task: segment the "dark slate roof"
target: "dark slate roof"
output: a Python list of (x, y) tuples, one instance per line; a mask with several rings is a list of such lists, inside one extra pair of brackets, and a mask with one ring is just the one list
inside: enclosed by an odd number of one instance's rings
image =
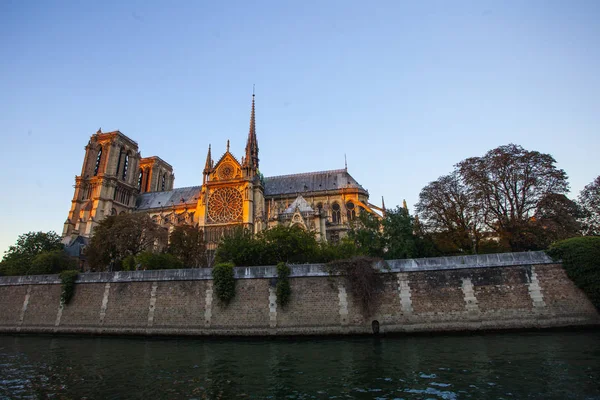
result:
[(288, 175), (269, 177), (264, 177), (264, 192), (265, 196), (270, 196), (294, 194), (300, 194), (306, 192), (312, 192), (337, 190), (341, 188), (354, 188), (367, 192), (345, 169), (337, 170), (323, 171), (307, 173)]
[(144, 193), (138, 196), (136, 200), (136, 204), (137, 210), (144, 210), (156, 208), (165, 207), (182, 204), (196, 205), (201, 188), (201, 186), (194, 186), (192, 187), (179, 188), (169, 191)]

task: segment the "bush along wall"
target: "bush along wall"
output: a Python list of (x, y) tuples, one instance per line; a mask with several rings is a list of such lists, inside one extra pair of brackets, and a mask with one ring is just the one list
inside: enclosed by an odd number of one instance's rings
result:
[(233, 263), (220, 263), (215, 265), (212, 271), (213, 281), (216, 295), (224, 304), (228, 304), (235, 296), (235, 284), (236, 282), (234, 276)]
[(289, 276), (291, 272), (290, 268), (285, 262), (281, 262), (277, 264), (277, 275), (278, 277), (276, 287), (277, 302), (280, 306), (285, 307), (288, 303), (290, 299), (291, 295), (291, 288), (289, 280)]
[(562, 260), (562, 264), (565, 269), (568, 276), (579, 288), (583, 290), (595, 307), (600, 311), (600, 237), (595, 236), (572, 238), (557, 242), (550, 246), (547, 252), (549, 256), (556, 260)]
[(61, 294), (61, 303), (66, 305), (70, 302), (74, 294), (75, 288), (75, 282), (77, 278), (78, 272), (77, 270), (65, 270), (60, 273), (59, 276), (61, 280), (62, 291)]

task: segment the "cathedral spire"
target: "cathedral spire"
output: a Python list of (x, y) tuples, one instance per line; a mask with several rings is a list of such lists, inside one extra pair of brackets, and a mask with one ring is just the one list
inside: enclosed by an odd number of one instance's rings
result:
[(259, 161), (258, 156), (259, 149), (256, 135), (255, 118), (255, 95), (253, 90), (251, 111), (249, 132), (246, 146), (245, 151), (244, 167), (254, 171), (258, 170), (258, 165)]
[(212, 167), (212, 163), (211, 150), (211, 146), (209, 143), (209, 146), (206, 161), (204, 171), (205, 175)]

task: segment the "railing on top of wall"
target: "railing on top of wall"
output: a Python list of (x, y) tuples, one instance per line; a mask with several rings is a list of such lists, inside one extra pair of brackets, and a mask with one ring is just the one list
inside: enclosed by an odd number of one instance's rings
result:
[[(478, 255), (392, 260), (387, 260), (388, 268), (383, 272), (406, 272), (496, 267), (508, 266), (548, 264), (555, 263), (544, 251), (534, 252), (505, 253)], [(147, 281), (176, 281), (207, 280), (212, 279), (211, 268), (197, 268), (193, 269), (132, 271), (80, 273), (76, 283), (136, 282)], [(12, 276), (0, 277), (0, 286), (24, 285), (33, 284), (60, 284), (61, 282), (57, 275), (32, 275), (30, 276)], [(235, 267), (234, 271), (236, 279), (248, 279), (275, 278), (277, 274), (275, 266), (257, 266), (253, 267)], [(327, 276), (328, 274), (324, 264), (297, 264), (291, 266), (291, 277)]]

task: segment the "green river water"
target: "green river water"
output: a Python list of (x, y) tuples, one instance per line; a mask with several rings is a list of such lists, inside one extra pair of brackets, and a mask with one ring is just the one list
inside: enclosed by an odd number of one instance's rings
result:
[(249, 399), (600, 399), (600, 330), (569, 332), (528, 332), (467, 335), (287, 339), (158, 339), (106, 337), (0, 336), (0, 398), (5, 399)]

